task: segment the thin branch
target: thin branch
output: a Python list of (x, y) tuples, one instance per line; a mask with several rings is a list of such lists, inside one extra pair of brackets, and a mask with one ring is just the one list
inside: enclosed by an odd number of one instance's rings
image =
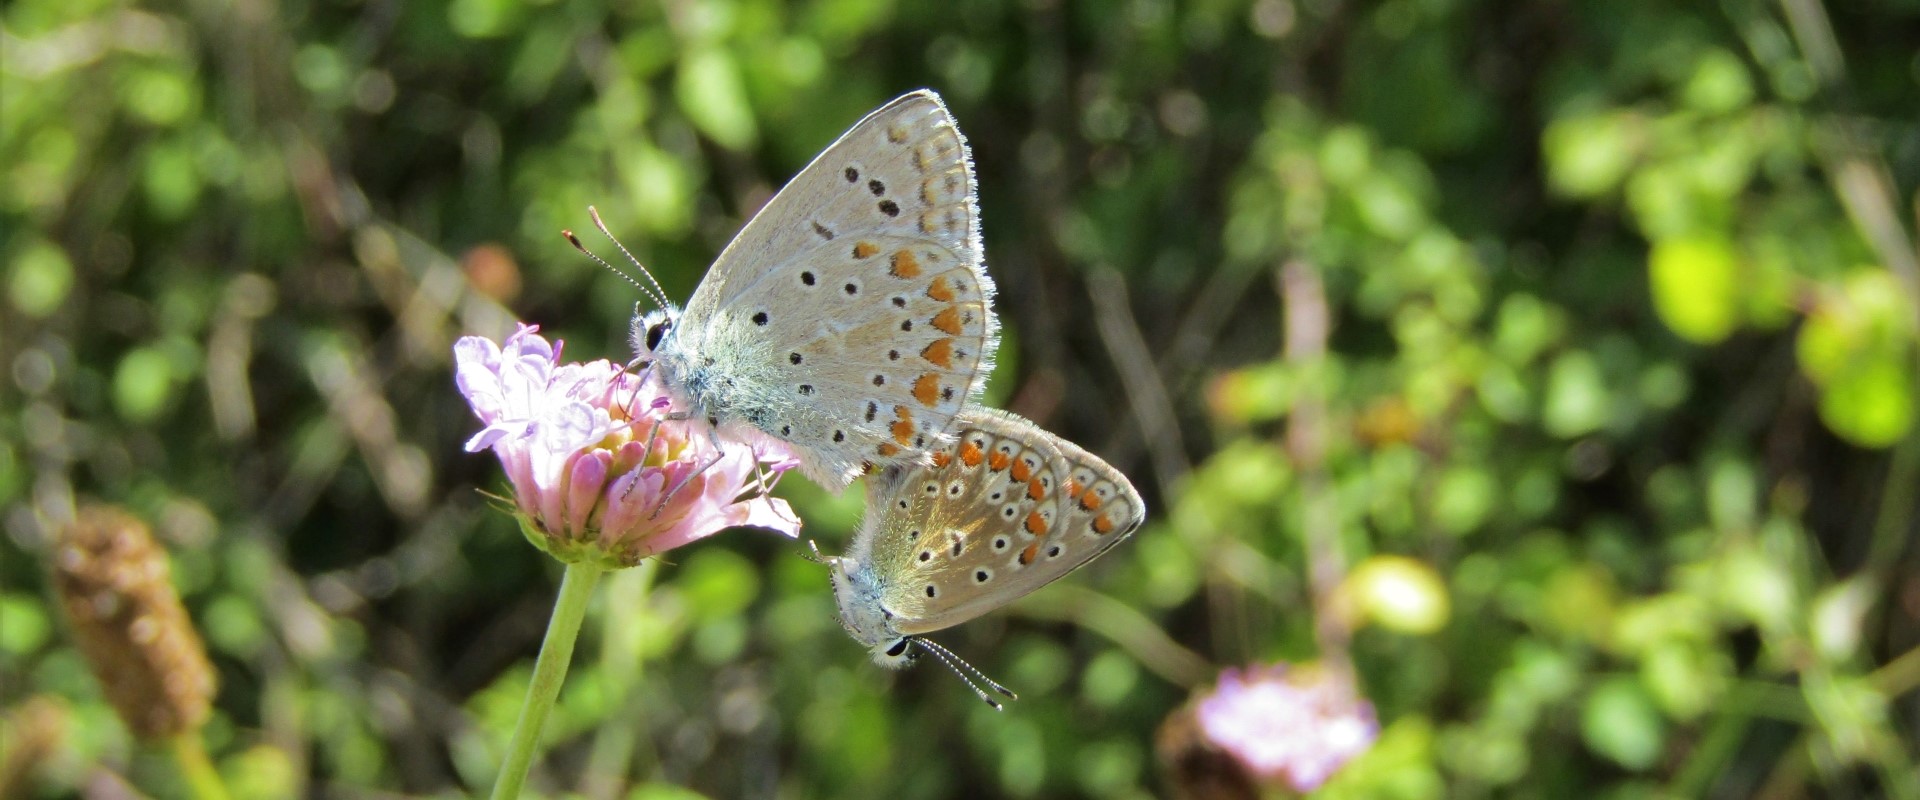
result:
[(1014, 611), (1028, 617), (1072, 622), (1108, 638), (1149, 670), (1170, 683), (1185, 688), (1197, 687), (1211, 680), (1217, 671), (1205, 658), (1179, 644), (1147, 617), (1127, 604), (1088, 588), (1063, 583), (1024, 599), (1014, 606)]
[(1174, 489), (1191, 470), (1171, 396), (1156, 367), (1151, 351), (1132, 314), (1124, 280), (1112, 269), (1099, 269), (1089, 279), (1089, 289), (1100, 334), (1119, 373), (1136, 421), (1146, 438), (1163, 498), (1175, 497)]
[(1328, 434), (1326, 399), (1316, 376), (1324, 370), (1332, 318), (1318, 270), (1303, 260), (1290, 260), (1282, 266), (1275, 283), (1284, 308), (1284, 359), (1298, 380), (1287, 428), (1287, 448), (1298, 472), (1301, 498), (1301, 526), (1307, 557), (1314, 610), (1316, 640), (1323, 660), (1334, 670), (1352, 673), (1348, 649), (1351, 633), (1346, 617), (1336, 610), (1335, 596), (1346, 575), (1346, 558), (1341, 537), (1339, 508), (1325, 465)]

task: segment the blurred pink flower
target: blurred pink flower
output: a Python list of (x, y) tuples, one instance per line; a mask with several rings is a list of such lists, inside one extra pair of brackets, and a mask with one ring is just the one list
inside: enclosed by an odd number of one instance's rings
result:
[(704, 422), (668, 419), (671, 400), (656, 382), (628, 373), (607, 360), (560, 364), (560, 348), (537, 335), (537, 326), (524, 325), (499, 345), (483, 337), (464, 337), (455, 343), (455, 382), (485, 427), (465, 444), (470, 453), (491, 447), (506, 470), (524, 532), (533, 544), (566, 563), (589, 560), (610, 568), (634, 566), (647, 557), (736, 526), (757, 526), (795, 537), (800, 525), (786, 501), (759, 495), (761, 487), (798, 462), (778, 441), (729, 442), (717, 448)]
[(1299, 792), (1314, 790), (1349, 761), (1370, 748), (1380, 731), (1372, 705), (1356, 695), (1351, 682), (1323, 670), (1290, 672), (1285, 665), (1224, 671), (1216, 688), (1197, 702), (1197, 717), (1205, 738), (1240, 761), (1250, 772), (1265, 781), (1284, 780)]

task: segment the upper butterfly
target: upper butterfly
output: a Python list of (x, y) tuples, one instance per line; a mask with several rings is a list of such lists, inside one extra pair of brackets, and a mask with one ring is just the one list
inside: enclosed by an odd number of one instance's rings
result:
[[(919, 636), (970, 620), (1019, 598), (1088, 563), (1130, 535), (1145, 519), (1144, 503), (1126, 477), (1103, 460), (1017, 416), (986, 408), (971, 408), (956, 420), (957, 440), (936, 450), (927, 466), (886, 468), (867, 479), (867, 513), (845, 556), (821, 559), (830, 564), (842, 625), (882, 666), (903, 666), (918, 643), (952, 666), (959, 660)], [(1012, 696), (989, 679), (987, 685)]]
[(670, 390), (723, 432), (744, 424), (791, 444), (807, 477), (836, 491), (869, 468), (925, 464), (933, 449), (946, 445), (955, 416), (978, 396), (991, 370), (999, 329), (991, 307), (994, 289), (982, 262), (974, 176), (966, 142), (937, 94), (923, 89), (903, 96), (869, 114), (820, 154), (751, 219), (714, 263), (682, 311), (670, 306), (635, 317), (630, 333), (640, 361), (652, 363)]

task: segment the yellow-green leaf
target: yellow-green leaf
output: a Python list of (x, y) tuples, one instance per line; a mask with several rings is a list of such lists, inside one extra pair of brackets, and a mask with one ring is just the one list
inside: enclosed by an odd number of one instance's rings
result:
[(1654, 245), (1649, 262), (1651, 296), (1657, 313), (1676, 334), (1694, 343), (1713, 344), (1726, 338), (1738, 324), (1738, 266), (1733, 248), (1724, 239), (1705, 237), (1688, 237), (1662, 240)]

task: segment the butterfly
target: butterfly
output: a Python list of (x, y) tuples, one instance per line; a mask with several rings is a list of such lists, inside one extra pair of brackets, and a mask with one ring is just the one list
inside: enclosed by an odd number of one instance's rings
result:
[[(1083, 566), (1129, 536), (1145, 519), (1145, 505), (1128, 479), (1100, 458), (1014, 414), (975, 406), (959, 413), (954, 440), (935, 449), (927, 465), (889, 465), (866, 479), (867, 513), (845, 555), (820, 559), (830, 566), (842, 625), (883, 666), (901, 668), (915, 656), (915, 645), (932, 653), (966, 680), (956, 662), (989, 686), (1011, 698), (1012, 694), (922, 635), (973, 619), (1003, 606)], [(998, 704), (969, 679), (976, 693), (997, 709)]]
[(953, 418), (978, 397), (991, 370), (999, 331), (991, 306), (995, 289), (982, 260), (974, 175), (966, 142), (938, 94), (925, 89), (902, 96), (866, 116), (820, 154), (754, 216), (719, 256), (682, 310), (656, 296), (658, 310), (636, 316), (630, 328), (639, 363), (650, 364), (673, 394), (691, 404), (685, 415), (705, 418), (725, 438), (751, 438), (745, 425), (790, 444), (808, 478), (835, 491), (870, 469), (927, 463), (932, 449), (950, 442)]

